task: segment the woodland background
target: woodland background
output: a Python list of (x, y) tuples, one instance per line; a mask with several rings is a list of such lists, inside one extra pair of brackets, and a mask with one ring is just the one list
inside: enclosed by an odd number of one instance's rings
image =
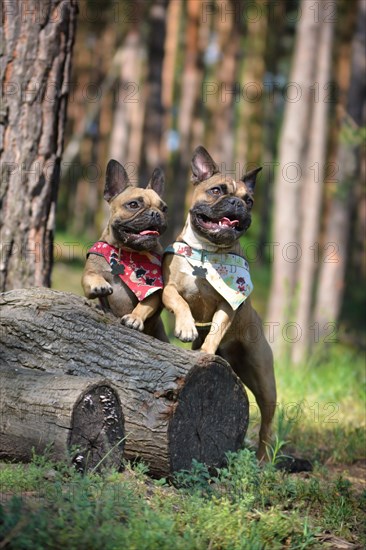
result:
[[(87, 246), (98, 238), (108, 216), (102, 196), (105, 167), (111, 157), (123, 163), (133, 181), (145, 185), (154, 167), (160, 165), (166, 172), (170, 224), (163, 244), (171, 242), (182, 225), (191, 195), (190, 161), (193, 148), (203, 143), (224, 172), (239, 177), (247, 170), (259, 165), (264, 166), (257, 185), (253, 224), (242, 244), (252, 266), (255, 304), (266, 321), (265, 332), (277, 352), (287, 351), (296, 363), (317, 347), (338, 341), (364, 348), (365, 265), (364, 242), (366, 209), (365, 188), (365, 49), (366, 9), (365, 0), (133, 0), (22, 2), (2, 2), (5, 15), (2, 112), (2, 134), (5, 147), (1, 147), (2, 178), (1, 199), (1, 290), (51, 284), (51, 270), (54, 262), (53, 287), (81, 293), (79, 280)], [(12, 56), (13, 47), (24, 53)], [(67, 34), (62, 34), (65, 23), (69, 25)]]
[(131, 2), (82, 2), (75, 44), (66, 141), (57, 214), (57, 229), (91, 240), (97, 238), (107, 217), (102, 197), (104, 167), (110, 157), (123, 162), (133, 180), (145, 184), (155, 166), (160, 165), (166, 170), (170, 227), (164, 243), (171, 241), (181, 228), (190, 197), (190, 157), (197, 144), (204, 144), (224, 172), (239, 176), (258, 164), (264, 167), (257, 186), (254, 222), (242, 244), (251, 262), (255, 282), (259, 281), (254, 295), (266, 323), (267, 336), (278, 350), (287, 344), (294, 360), (300, 360), (311, 345), (345, 340), (362, 345), (365, 269), (364, 245), (366, 205), (364, 185), (365, 175), (365, 2), (354, 0), (327, 2), (307, 0), (246, 1), (242, 0), (142, 0)]

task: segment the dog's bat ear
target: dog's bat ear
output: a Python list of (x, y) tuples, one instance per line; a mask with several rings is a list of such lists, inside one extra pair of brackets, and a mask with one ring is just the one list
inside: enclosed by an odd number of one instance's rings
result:
[(155, 168), (146, 189), (151, 189), (155, 191), (160, 197), (162, 196), (164, 192), (165, 182), (165, 178), (163, 170), (160, 168)]
[(254, 190), (256, 182), (257, 175), (262, 169), (262, 167), (259, 167), (243, 175), (241, 179), (245, 184), (249, 191), (254, 192)]
[(108, 163), (106, 171), (106, 180), (104, 192), (104, 199), (109, 202), (116, 196), (125, 190), (131, 184), (126, 171), (122, 165), (117, 161), (112, 159)]
[(191, 165), (193, 175), (192, 176), (192, 180), (195, 185), (200, 183), (208, 179), (215, 174), (219, 172), (219, 168), (207, 151), (203, 146), (198, 146), (195, 150), (193, 154)]

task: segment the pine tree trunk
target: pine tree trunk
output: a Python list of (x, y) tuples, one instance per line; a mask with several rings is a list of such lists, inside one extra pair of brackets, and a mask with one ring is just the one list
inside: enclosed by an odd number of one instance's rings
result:
[(167, 26), (166, 33), (165, 54), (163, 63), (162, 84), (162, 100), (164, 112), (164, 130), (160, 147), (163, 164), (166, 166), (169, 160), (170, 150), (167, 138), (167, 132), (171, 131), (174, 125), (174, 112), (173, 114), (176, 76), (176, 67), (178, 52), (178, 48), (180, 40), (180, 29), (182, 17), (183, 3), (179, 0), (174, 0), (169, 3), (167, 14)]
[[(109, 156), (123, 164), (132, 163), (139, 166), (142, 138), (142, 126), (144, 110), (144, 100), (141, 90), (142, 62), (144, 53), (141, 41), (141, 21), (143, 14), (143, 7), (140, 0), (133, 3), (134, 12), (132, 25), (119, 52), (119, 66), (120, 73), (117, 92), (114, 97), (115, 105), (109, 152)], [(136, 174), (134, 169), (131, 165), (131, 180), (135, 183)]]
[[(235, 7), (239, 10), (243, 5), (241, 1), (236, 3), (227, 3), (227, 7), (231, 10), (223, 17), (222, 13), (218, 13), (215, 29), (218, 35), (218, 43), (221, 54), (214, 80), (214, 85), (218, 86), (215, 101), (211, 101), (212, 121), (212, 128), (207, 137), (208, 148), (213, 158), (218, 161), (223, 173), (231, 174), (235, 179), (234, 165), (235, 131), (234, 116), (237, 84), (236, 80), (239, 56), (240, 40), (240, 11), (236, 12)], [(236, 177), (241, 176), (237, 173)]]
[(255, 4), (261, 16), (257, 18), (249, 19), (247, 23), (246, 53), (242, 66), (242, 73), (240, 77), (240, 83), (239, 122), (236, 140), (236, 158), (246, 171), (259, 166), (262, 159), (263, 123), (264, 102), (262, 98), (262, 89), (265, 66), (266, 35), (268, 31), (268, 14), (265, 0), (257, 0)]
[(77, 0), (54, 0), (47, 2), (16, 0), (12, 2), (2, 1), (3, 25), (0, 30), (3, 49), (0, 77), (3, 92), (0, 113), (0, 162), (2, 169), (0, 192), (1, 215), (0, 224), (0, 290), (33, 286), (49, 285), (53, 256), (53, 236), (55, 220), (55, 209), (63, 144), (72, 50), (75, 33), (77, 10)]
[[(267, 13), (266, 30), (267, 28), (266, 46), (266, 50), (264, 54), (264, 64), (267, 74), (264, 78), (265, 88), (263, 91), (264, 96), (263, 117), (263, 153), (261, 163), (264, 168), (264, 173), (260, 181), (260, 203), (256, 205), (260, 218), (260, 223), (258, 239), (258, 261), (263, 264), (265, 263), (267, 248), (270, 237), (271, 214), (273, 206), (273, 178), (276, 154), (277, 150), (276, 128), (277, 108), (279, 101), (280, 94), (275, 85), (275, 77), (278, 73), (278, 68), (281, 61), (281, 41), (278, 40), (278, 36), (282, 36), (285, 28), (285, 21), (282, 15), (283, 13), (284, 5), (280, 3), (275, 3), (271, 8), (271, 15)], [(271, 16), (277, 25), (268, 25)], [(237, 140), (238, 146), (242, 144)], [(243, 161), (245, 161), (245, 155), (243, 155)]]
[(119, 53), (120, 67), (120, 76), (118, 86), (118, 90), (115, 94), (115, 100), (116, 104), (113, 116), (113, 125), (111, 133), (109, 152), (109, 157), (116, 160), (125, 165), (134, 184), (137, 183), (137, 177), (136, 168), (139, 164), (142, 138), (142, 117), (144, 110), (144, 100), (140, 89), (142, 62), (142, 50), (139, 33), (135, 30), (129, 32)]
[(349, 238), (352, 207), (355, 197), (356, 182), (360, 167), (359, 162), (359, 152), (362, 141), (362, 134), (361, 127), (365, 124), (364, 114), (366, 87), (365, 45), (366, 27), (366, 5), (363, 0), (359, 0), (357, 24), (352, 46), (351, 75), (346, 109), (344, 113), (340, 131), (336, 165), (338, 169), (328, 216), (323, 249), (325, 253), (322, 259), (314, 318), (319, 330), (319, 337), (327, 343), (336, 337), (336, 325), (338, 321), (343, 298), (346, 264), (348, 257)]
[(160, 146), (163, 128), (163, 121), (164, 115), (162, 101), (162, 74), (165, 44), (167, 11), (169, 0), (153, 0), (150, 10), (149, 22), (150, 28), (149, 33), (148, 56), (148, 73), (146, 85), (146, 102), (141, 159), (142, 163), (140, 170), (142, 179), (147, 182), (155, 167), (161, 163), (161, 159)]
[(301, 336), (294, 344), (292, 351), (293, 362), (298, 363), (305, 359), (310, 343), (310, 337), (315, 333), (311, 327), (313, 298), (315, 287), (315, 278), (317, 266), (317, 259), (314, 253), (318, 241), (325, 172), (325, 165), (328, 131), (329, 94), (331, 73), (331, 58), (333, 38), (333, 21), (325, 21), (324, 4), (320, 4), (320, 14), (322, 25), (317, 63), (316, 83), (319, 88), (319, 96), (314, 103), (309, 134), (309, 145), (307, 157), (304, 166), (304, 176), (302, 180), (302, 217), (300, 238), (301, 256), (299, 263), (297, 283), (299, 292), (296, 319), (301, 331)]
[(121, 325), (118, 319), (95, 308), (84, 298), (47, 289), (13, 290), (0, 296), (0, 366), (13, 369), (21, 366), (36, 372), (44, 371), (60, 375), (89, 377), (92, 383), (95, 377), (101, 377), (117, 390), (125, 422), (125, 457), (130, 459), (141, 457), (154, 475), (167, 475), (173, 471), (190, 467), (193, 458), (212, 466), (219, 466), (224, 460), (226, 451), (239, 449), (243, 444), (248, 422), (248, 401), (242, 384), (225, 360), (219, 357), (176, 348)]
[(26, 462), (31, 460), (33, 453), (43, 454), (46, 450), (54, 460), (70, 460), (81, 470), (92, 469), (101, 463), (105, 466), (121, 468), (125, 434), (122, 410), (116, 391), (100, 378), (75, 377), (37, 372), (17, 367), (0, 367), (1, 388), (0, 393), (0, 458)]
[(309, 129), (309, 119), (311, 112), (311, 87), (314, 82), (316, 62), (320, 38), (321, 18), (316, 18), (309, 2), (302, 0), (301, 5), (302, 16), (298, 24), (298, 28), (292, 70), (290, 78), (291, 86), (288, 90), (289, 99), (286, 106), (279, 148), (279, 165), (275, 181), (274, 202), (274, 221), (273, 240), (275, 244), (271, 287), (267, 317), (267, 321), (272, 324), (274, 337), (273, 346), (278, 351), (283, 345), (280, 335), (286, 323), (292, 316), (296, 299), (295, 292), (299, 251), (300, 213), (300, 200), (301, 176), (304, 169), (304, 151), (308, 141)]
[(199, 32), (201, 9), (201, 4), (195, 0), (188, 0), (186, 6), (186, 19), (185, 40), (184, 67), (182, 75), (180, 90), (180, 101), (177, 127), (179, 135), (179, 155), (174, 176), (174, 186), (170, 194), (171, 196), (170, 201), (174, 214), (171, 218), (171, 222), (168, 228), (167, 240), (170, 242), (177, 236), (183, 226), (185, 215), (185, 203), (184, 199), (187, 191), (187, 184), (189, 181), (189, 170), (192, 151), (191, 141), (193, 126), (193, 120), (203, 72), (200, 65)]

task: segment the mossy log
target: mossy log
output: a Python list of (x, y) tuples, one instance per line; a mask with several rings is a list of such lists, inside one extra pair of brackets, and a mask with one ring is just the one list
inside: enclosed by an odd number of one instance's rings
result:
[(105, 313), (84, 298), (43, 288), (24, 290), (15, 290), (0, 295), (0, 365), (24, 368), (73, 377), (102, 377), (117, 389), (124, 416), (126, 437), (124, 455), (127, 459), (142, 458), (154, 475), (168, 475), (174, 471), (190, 467), (193, 458), (210, 466), (222, 465), (226, 452), (238, 450), (243, 444), (248, 424), (249, 408), (248, 401), (243, 385), (226, 361), (219, 357), (180, 349), (123, 326), (116, 317)]

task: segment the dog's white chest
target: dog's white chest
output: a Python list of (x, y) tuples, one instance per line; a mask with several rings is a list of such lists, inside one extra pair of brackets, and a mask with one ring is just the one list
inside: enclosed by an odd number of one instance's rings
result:
[(193, 315), (196, 321), (201, 322), (210, 322), (217, 308), (218, 304), (222, 301), (222, 297), (215, 291), (206, 279), (198, 277), (194, 274), (194, 268), (186, 261), (181, 263), (180, 268), (180, 274), (181, 280), (180, 285), (182, 297), (189, 303)]

